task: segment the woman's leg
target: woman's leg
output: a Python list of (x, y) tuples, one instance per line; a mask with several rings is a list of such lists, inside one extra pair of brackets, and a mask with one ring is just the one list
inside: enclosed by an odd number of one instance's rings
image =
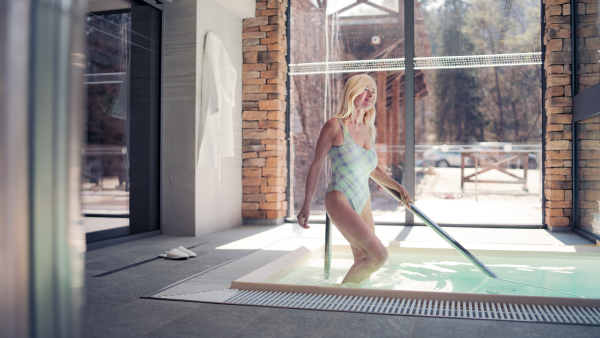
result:
[(370, 226), (350, 205), (343, 193), (334, 189), (325, 196), (325, 203), (327, 212), (334, 223), (351, 246), (363, 252), (364, 258), (357, 260), (352, 266), (342, 282), (347, 282), (358, 283), (370, 277), (370, 275), (381, 267), (387, 258), (387, 251)]
[[(371, 198), (369, 197), (360, 215), (362, 219), (366, 222), (370, 229), (375, 233), (374, 222), (371, 209)], [(350, 245), (353, 253), (355, 263), (364, 258), (365, 256), (363, 251), (357, 247)]]

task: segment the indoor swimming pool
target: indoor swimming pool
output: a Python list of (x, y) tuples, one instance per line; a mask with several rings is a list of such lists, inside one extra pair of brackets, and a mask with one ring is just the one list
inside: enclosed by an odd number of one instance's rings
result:
[(321, 286), (414, 291), (429, 291), (461, 293), (527, 296), (600, 298), (598, 253), (511, 252), (501, 251), (477, 251), (473, 252), (483, 263), (498, 275), (500, 279), (490, 278), (477, 269), (474, 265), (454, 250), (435, 249), (389, 248), (389, 258), (382, 268), (373, 274), (370, 279), (356, 285), (340, 285), (343, 278), (354, 261), (347, 247), (345, 250), (334, 250), (332, 254), (331, 270), (325, 272), (323, 254), (314, 255), (293, 269), (272, 275), (262, 282), (269, 283)]

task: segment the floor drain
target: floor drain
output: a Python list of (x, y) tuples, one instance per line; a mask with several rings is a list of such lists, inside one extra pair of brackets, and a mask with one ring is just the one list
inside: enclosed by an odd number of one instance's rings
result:
[(496, 320), (528, 322), (574, 324), (600, 326), (600, 309), (592, 307), (564, 306), (484, 302), (451, 301), (437, 300), (350, 296), (266, 291), (253, 291), (230, 289), (225, 290), (145, 297), (158, 299), (199, 302), (289, 308), (334, 311), (369, 313), (395, 315), (404, 315), (487, 320)]

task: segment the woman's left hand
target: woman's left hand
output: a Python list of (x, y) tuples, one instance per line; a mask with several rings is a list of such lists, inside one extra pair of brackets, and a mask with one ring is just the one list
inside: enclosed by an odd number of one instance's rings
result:
[[(414, 199), (413, 198), (404, 187), (398, 184), (398, 186), (394, 189), (397, 191), (398, 191), (405, 206), (409, 209), (411, 208), (410, 205), (410, 203), (414, 203)], [(398, 203), (402, 205), (402, 203), (400, 202)]]

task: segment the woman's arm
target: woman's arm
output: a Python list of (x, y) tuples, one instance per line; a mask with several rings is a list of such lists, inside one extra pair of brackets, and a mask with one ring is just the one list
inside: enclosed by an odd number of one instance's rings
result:
[(410, 209), (410, 203), (414, 203), (413, 197), (409, 194), (407, 190), (396, 181), (392, 178), (382, 169), (378, 166), (370, 175), (371, 178), (380, 183), (391, 189), (398, 191), (400, 195), (406, 206)]
[(335, 123), (340, 123), (335, 119), (331, 119), (326, 122), (322, 129), (316, 145), (315, 154), (314, 158), (309, 170), (306, 182), (304, 204), (297, 217), (300, 225), (304, 228), (308, 229), (308, 219), (310, 211), (310, 206), (318, 180), (321, 169), (322, 169), (323, 163), (330, 149), (333, 144), (333, 140), (335, 135), (336, 127)]

